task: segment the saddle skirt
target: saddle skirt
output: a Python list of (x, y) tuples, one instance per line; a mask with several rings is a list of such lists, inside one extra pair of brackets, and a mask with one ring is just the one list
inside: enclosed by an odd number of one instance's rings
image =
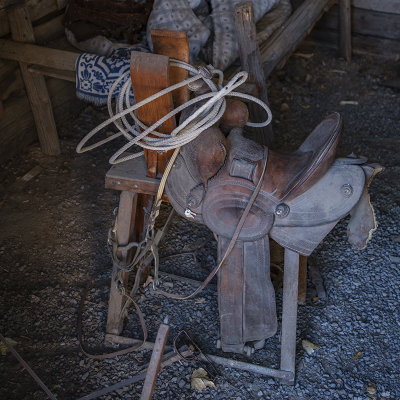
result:
[[(339, 114), (332, 114), (318, 125), (296, 152), (289, 154), (278, 153), (245, 138), (241, 128), (233, 128), (227, 138), (215, 127), (209, 132), (205, 131), (188, 146), (183, 147), (174, 164), (166, 184), (166, 193), (175, 210), (184, 217), (206, 225), (218, 237), (218, 256), (220, 261), (223, 257), (244, 210), (267, 164), (261, 188), (247, 216), (234, 247), (218, 274), (218, 296), (221, 331), (222, 350), (243, 353), (246, 342), (263, 340), (275, 334), (277, 326), (274, 290), (270, 278), (269, 237), (282, 246), (307, 256), (313, 251), (339, 220), (351, 212), (353, 221), (348, 232), (350, 241), (361, 249), (370, 238), (370, 233), (377, 227), (365, 184), (372, 174), (371, 167), (365, 164), (365, 160), (352, 157), (334, 160), (343, 125)], [(362, 228), (360, 218), (369, 220)], [(209, 134), (209, 139), (202, 136)]]

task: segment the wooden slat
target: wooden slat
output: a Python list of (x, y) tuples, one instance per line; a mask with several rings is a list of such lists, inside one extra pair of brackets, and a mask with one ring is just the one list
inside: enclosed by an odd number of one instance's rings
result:
[[(163, 89), (169, 86), (169, 60), (167, 56), (147, 53), (136, 52), (132, 52), (131, 59), (131, 72), (132, 86), (136, 102), (140, 102)], [(138, 118), (148, 127), (170, 112), (173, 108), (171, 92), (145, 105), (137, 110)], [(157, 160), (157, 152), (151, 151), (145, 151), (146, 160), (148, 169), (148, 177), (155, 178), (158, 172), (163, 172), (165, 165), (158, 165)], [(162, 133), (170, 133), (175, 127), (175, 120), (171, 118), (158, 128), (158, 131)]]
[[(117, 218), (117, 228), (116, 235), (117, 243), (121, 246), (127, 245), (130, 241), (134, 240), (136, 209), (138, 195), (135, 193), (121, 192)], [(120, 270), (114, 265), (113, 269), (108, 311), (106, 331), (107, 333), (119, 335), (122, 330), (124, 317), (121, 312), (126, 300), (125, 296), (122, 296), (115, 284), (114, 280), (117, 274)], [(122, 251), (117, 255), (122, 262), (129, 262), (130, 251)], [(122, 272), (120, 277), (122, 280), (124, 287), (127, 287), (129, 275), (129, 272)]]
[(261, 58), (263, 63), (264, 73), (266, 77), (293, 52), (301, 41), (311, 30), (314, 25), (323, 14), (332, 4), (332, 0), (305, 0), (299, 8), (295, 11), (278, 32), (271, 37), (267, 42), (263, 43), (260, 47)]
[[(249, 72), (249, 82), (254, 83), (257, 89), (257, 97), (268, 104), (268, 99), (266, 81), (262, 67), (260, 53), (257, 41), (257, 37), (252, 5), (252, 2), (248, 1), (238, 5), (235, 9), (234, 19), (237, 37), (238, 37), (239, 49), (242, 70)], [(250, 130), (248, 137), (263, 145), (269, 147), (273, 147), (273, 133), (271, 124), (265, 127)], [(265, 120), (267, 116), (266, 112), (258, 105), (251, 101), (248, 106), (250, 115), (251, 122), (260, 122)]]
[(21, 43), (12, 40), (0, 39), (0, 58), (22, 62), (29, 64), (34, 64), (46, 67), (69, 71), (75, 71), (75, 64), (78, 57), (79, 53), (68, 51), (49, 48), (27, 43)]
[[(44, 77), (41, 75), (35, 75), (28, 71), (28, 66), (25, 62), (20, 62), (20, 68), (34, 117), (41, 148), (44, 154), (52, 155), (56, 155), (60, 154), (60, 146), (51, 105)], [(34, 42), (34, 35), (28, 14), (25, 8), (21, 7), (9, 10), (9, 21), (13, 39), (17, 41), (23, 41)]]
[(340, 52), (342, 57), (347, 61), (351, 61), (351, 4), (350, 0), (339, 0), (339, 11), (340, 33)]
[[(353, 7), (352, 10), (352, 34), (358, 34), (367, 35), (395, 40), (400, 40), (400, 14), (392, 14), (372, 11)], [(336, 30), (338, 29), (339, 9), (335, 4), (331, 9), (320, 21), (317, 26), (319, 28)]]
[[(190, 54), (188, 41), (186, 32), (179, 31), (157, 30), (152, 30), (151, 34), (154, 51), (154, 53), (166, 56), (170, 58), (177, 59), (189, 63)], [(180, 82), (186, 79), (188, 75), (188, 71), (181, 68), (174, 67), (170, 67), (169, 74), (169, 81), (170, 85)], [(189, 93), (186, 86), (172, 92), (173, 103), (175, 107), (181, 105), (189, 100)]]
[(352, 5), (358, 8), (366, 9), (379, 12), (392, 13), (396, 14), (400, 14), (400, 5), (399, 0), (383, 0), (385, 1), (379, 0), (352, 0)]
[(28, 67), (28, 71), (36, 74), (43, 75), (55, 78), (72, 82), (76, 83), (76, 76), (75, 72), (71, 71), (67, 71), (59, 70), (53, 68), (45, 67), (34, 65), (29, 65)]
[[(352, 36), (352, 53), (362, 55), (374, 55), (379, 57), (382, 59), (395, 59), (400, 53), (400, 41), (369, 36), (361, 35), (353, 33)], [(311, 35), (306, 41), (305, 44), (327, 46), (337, 49), (339, 41), (339, 32), (325, 29), (320, 29), (316, 28)]]
[[(47, 15), (61, 9), (65, 7), (62, 2), (55, 0), (29, 0), (25, 2), (26, 4), (28, 13), (30, 20), (34, 22), (41, 19)], [(0, 10), (0, 37), (6, 35), (10, 33), (10, 28), (7, 15), (7, 10)]]
[(158, 331), (149, 365), (147, 369), (147, 372), (141, 395), (139, 400), (151, 400), (156, 384), (157, 376), (160, 370), (162, 358), (166, 344), (170, 327), (164, 324), (161, 324)]
[(147, 168), (146, 163), (142, 156), (120, 164), (113, 165), (107, 173), (105, 180), (105, 187), (108, 189), (137, 192), (151, 195), (155, 195), (157, 192), (159, 184), (159, 179), (147, 177)]

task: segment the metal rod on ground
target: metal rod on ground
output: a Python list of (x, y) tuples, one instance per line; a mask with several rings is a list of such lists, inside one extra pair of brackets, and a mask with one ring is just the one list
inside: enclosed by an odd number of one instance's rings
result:
[(19, 354), (12, 346), (8, 344), (7, 340), (0, 334), (0, 339), (4, 344), (7, 348), (21, 364), (33, 378), (39, 385), (51, 400), (57, 400), (56, 397), (48, 388), (32, 369), (30, 367), (22, 358)]
[(245, 371), (273, 377), (280, 379), (289, 379), (289, 380), (293, 377), (293, 373), (287, 371), (274, 369), (254, 364), (248, 363), (226, 358), (208, 354), (206, 354), (204, 360), (207, 361), (211, 360), (216, 364), (229, 368), (239, 369)]
[(161, 324), (156, 337), (155, 343), (147, 373), (143, 387), (141, 395), (140, 400), (150, 400), (152, 397), (155, 388), (156, 380), (160, 367), (162, 357), (166, 343), (170, 327), (164, 323)]

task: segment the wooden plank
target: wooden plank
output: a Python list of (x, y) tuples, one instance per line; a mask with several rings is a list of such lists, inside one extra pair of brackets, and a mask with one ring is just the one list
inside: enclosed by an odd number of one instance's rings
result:
[[(188, 63), (190, 58), (189, 44), (186, 33), (181, 31), (157, 30), (153, 30), (151, 31), (154, 53), (162, 55)], [(180, 68), (169, 66), (168, 77), (169, 86), (185, 80), (188, 75), (188, 71)], [(181, 105), (189, 100), (189, 92), (186, 86), (172, 92), (172, 99), (174, 108)], [(165, 169), (167, 163), (173, 151), (172, 150), (161, 154), (157, 154), (157, 172), (162, 173)]]
[(281, 370), (288, 371), (293, 373), (293, 379), (284, 381), (283, 383), (294, 385), (296, 342), (297, 312), (298, 287), (299, 254), (289, 249), (285, 248), (284, 263), (284, 277), (283, 288), (282, 311), (282, 325), (281, 348), (281, 361), (280, 366)]
[(140, 400), (151, 400), (156, 384), (156, 380), (160, 369), (162, 358), (166, 344), (170, 327), (165, 324), (161, 324), (158, 331), (153, 350), (142, 391), (140, 398)]
[[(25, 62), (20, 62), (20, 68), (34, 117), (37, 131), (41, 147), (43, 153), (49, 155), (56, 155), (60, 154), (60, 146), (50, 100), (48, 93), (46, 84), (43, 76), (33, 74), (28, 71), (28, 66)], [(34, 42), (34, 33), (26, 9), (22, 7), (12, 9), (8, 11), (11, 30), (13, 39), (17, 41), (25, 41)]]
[(352, 5), (355, 7), (374, 11), (381, 12), (397, 14), (400, 14), (400, 5), (399, 0), (383, 0), (385, 1), (379, 0), (352, 0)]
[(304, 305), (306, 304), (307, 284), (307, 257), (302, 255), (299, 255), (299, 267), (298, 288), (298, 303)]
[(27, 43), (21, 43), (12, 40), (0, 39), (0, 58), (17, 61), (29, 64), (34, 64), (46, 67), (69, 71), (75, 71), (75, 66), (79, 53), (63, 50), (54, 49)]
[(28, 71), (36, 74), (43, 75), (55, 78), (72, 82), (76, 83), (76, 76), (75, 72), (71, 71), (68, 71), (60, 70), (52, 68), (33, 65), (29, 65), (28, 67)]
[[(353, 33), (352, 36), (352, 53), (360, 55), (372, 55), (380, 57), (382, 59), (394, 59), (400, 55), (400, 41), (375, 37), (371, 36), (360, 35)], [(304, 43), (314, 46), (316, 45), (327, 46), (337, 49), (338, 48), (339, 36), (339, 32), (325, 29), (315, 28), (311, 35)]]
[[(242, 70), (246, 71), (250, 74), (248, 81), (255, 84), (257, 89), (257, 97), (268, 104), (268, 99), (266, 81), (262, 67), (260, 52), (257, 41), (256, 27), (254, 19), (252, 2), (249, 1), (241, 3), (235, 8), (234, 19), (239, 48), (240, 57)], [(265, 127), (251, 130), (248, 137), (265, 146), (272, 147), (274, 138), (271, 124)], [(253, 122), (260, 122), (266, 119), (267, 115), (260, 107), (253, 102), (248, 104), (250, 119)]]
[[(190, 54), (188, 41), (186, 32), (180, 31), (158, 30), (151, 30), (151, 34), (154, 52), (154, 53), (162, 55), (189, 63)], [(169, 81), (170, 85), (180, 82), (186, 79), (188, 75), (188, 71), (181, 68), (174, 67), (170, 67), (169, 74)], [(189, 92), (186, 86), (172, 92), (172, 97), (175, 108), (189, 100)]]
[(64, 14), (61, 14), (41, 24), (33, 27), (36, 43), (41, 44), (48, 43), (48, 42), (65, 34), (65, 29), (63, 25)]
[[(56, 0), (29, 0), (25, 2), (30, 20), (34, 22), (39, 20), (49, 14), (66, 7), (61, 4), (63, 3)], [(0, 37), (6, 35), (10, 33), (10, 27), (8, 22), (7, 11), (5, 10), (0, 10)]]
[(267, 41), (260, 46), (261, 57), (265, 76), (268, 77), (273, 70), (287, 58), (288, 58), (302, 40), (312, 29), (314, 25), (323, 14), (332, 4), (332, 0), (305, 0), (302, 4), (291, 16), (285, 23), (280, 30)]
[[(352, 33), (372, 36), (395, 40), (400, 40), (400, 14), (392, 14), (372, 11), (353, 7), (351, 20), (352, 26)], [(334, 5), (328, 13), (326, 13), (317, 25), (317, 28), (322, 29), (327, 29), (338, 30), (339, 12), (339, 7)]]
[(347, 61), (351, 61), (351, 7), (350, 0), (339, 0), (339, 11), (340, 33), (340, 52), (342, 57)]
[[(148, 53), (132, 52), (130, 70), (131, 72), (132, 86), (136, 102), (140, 102), (163, 89), (169, 86), (169, 58), (166, 56)], [(171, 92), (145, 105), (137, 110), (138, 117), (145, 125), (150, 126), (167, 114), (173, 109)], [(157, 152), (144, 150), (148, 169), (148, 177), (155, 178), (158, 172), (163, 172), (165, 165), (158, 165), (157, 156)], [(175, 127), (175, 118), (171, 118), (158, 128), (158, 131), (162, 133), (170, 133)]]
[[(122, 246), (126, 245), (132, 240), (134, 240), (135, 232), (135, 219), (138, 194), (123, 191), (120, 196), (120, 200), (118, 209), (116, 237), (118, 244)], [(120, 314), (125, 303), (126, 299), (117, 288), (115, 282), (115, 278), (119, 271), (119, 269), (114, 265), (113, 270), (111, 284), (108, 311), (106, 332), (110, 334), (119, 335), (122, 330), (124, 318), (125, 316)], [(130, 253), (129, 251), (123, 251), (118, 254), (120, 261), (125, 262), (129, 261)], [(120, 277), (125, 287), (126, 287), (128, 283), (129, 273), (127, 272), (122, 272)]]
[(147, 168), (146, 163), (143, 157), (139, 157), (120, 164), (113, 165), (107, 173), (105, 180), (105, 187), (109, 189), (131, 191), (145, 194), (156, 195), (160, 180), (156, 178), (151, 178), (147, 176)]

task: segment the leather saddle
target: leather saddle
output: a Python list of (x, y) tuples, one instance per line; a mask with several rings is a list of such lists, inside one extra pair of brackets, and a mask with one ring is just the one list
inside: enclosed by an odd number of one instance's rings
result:
[(234, 247), (218, 274), (218, 296), (222, 351), (244, 352), (246, 344), (260, 342), (276, 333), (277, 325), (274, 289), (270, 277), (269, 237), (282, 246), (307, 256), (311, 253), (342, 217), (351, 213), (355, 221), (350, 220), (348, 233), (350, 242), (357, 248), (364, 248), (377, 224), (365, 185), (379, 168), (365, 164), (365, 160), (353, 157), (334, 159), (343, 127), (342, 117), (336, 112), (325, 118), (313, 131), (295, 152), (288, 154), (273, 151), (244, 137), (242, 128), (233, 128), (227, 137), (215, 126), (205, 131), (196, 139), (183, 147), (174, 164), (167, 181), (166, 192), (171, 203), (177, 212), (186, 218), (206, 225), (214, 232), (218, 240), (218, 256), (220, 261), (223, 257), (243, 212), (255, 188), (263, 175), (261, 188), (247, 216)]

